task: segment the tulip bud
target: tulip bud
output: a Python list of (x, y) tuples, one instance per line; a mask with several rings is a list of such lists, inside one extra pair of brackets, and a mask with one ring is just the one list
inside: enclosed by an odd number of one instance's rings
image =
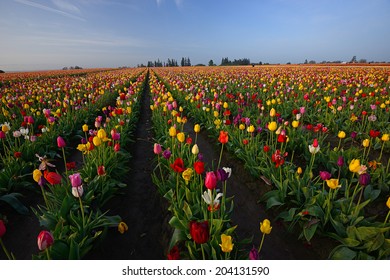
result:
[(54, 243), (54, 238), (52, 234), (48, 231), (44, 230), (40, 232), (37, 239), (37, 243), (39, 250), (43, 251), (44, 250), (49, 247)]
[(58, 136), (57, 139), (57, 144), (58, 148), (62, 148), (66, 147), (66, 143), (64, 139), (60, 136)]

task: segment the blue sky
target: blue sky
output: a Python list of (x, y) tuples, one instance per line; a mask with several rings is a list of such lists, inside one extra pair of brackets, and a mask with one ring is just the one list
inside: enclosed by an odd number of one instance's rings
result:
[(166, 62), (169, 57), (175, 59), (180, 63), (181, 57), (189, 57), (192, 64), (202, 63), (206, 65), (211, 58), (218, 65), (224, 56), (230, 59), (249, 58), (252, 62), (287, 63), (300, 63), (307, 59), (319, 62), (325, 60), (350, 60), (355, 54), (358, 59), (364, 58), (370, 61), (390, 61), (390, 0), (331, 0), (327, 1), (305, 0), (121, 0), (0, 0), (0, 69), (7, 71), (55, 69), (77, 65), (85, 68), (131, 66), (159, 59)]

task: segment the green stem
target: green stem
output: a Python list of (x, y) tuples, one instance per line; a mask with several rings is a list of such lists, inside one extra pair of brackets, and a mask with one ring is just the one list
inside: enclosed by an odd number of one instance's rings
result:
[(260, 245), (258, 251), (259, 256), (263, 245), (263, 244), (265, 236), (265, 233), (263, 233), (263, 234)]
[(42, 185), (41, 187), (40, 185), (41, 190), (45, 203), (48, 210), (50, 210), (50, 209), (47, 198), (45, 192)]
[(51, 260), (51, 258), (49, 252), (49, 248), (45, 248), (47, 249), (44, 251), (46, 251), (47, 259), (50, 260)]
[(64, 165), (66, 174), (66, 178), (68, 179), (68, 171), (66, 167), (66, 158), (64, 148), (63, 146), (62, 148), (63, 157), (64, 161)]
[(354, 215), (357, 215), (358, 213), (358, 207), (361, 201), (362, 196), (363, 192), (363, 188), (362, 186), (360, 193), (358, 201), (356, 206), (355, 209)]
[(13, 260), (12, 256), (10, 254), (6, 248), (2, 240), (2, 238), (0, 238), (0, 243), (2, 247), (4, 252), (9, 260)]
[(206, 260), (205, 256), (204, 247), (203, 249), (203, 244), (200, 244), (202, 253), (203, 260)]
[(83, 226), (84, 228), (85, 224), (85, 221), (84, 210), (82, 202), (80, 195), (79, 193), (79, 202), (82, 216)]
[(355, 198), (356, 193), (359, 183), (360, 182), (358, 182), (355, 187), (354, 191), (352, 195), (350, 204), (348, 208), (348, 213), (350, 212), (354, 198)]
[(219, 158), (217, 169), (218, 170), (220, 166), (222, 156), (223, 152), (224, 144), (222, 144), (222, 145)]
[[(388, 219), (390, 215), (390, 210), (389, 210), (384, 222), (384, 224), (386, 224)], [(1, 240), (1, 239), (0, 238), (0, 240)]]

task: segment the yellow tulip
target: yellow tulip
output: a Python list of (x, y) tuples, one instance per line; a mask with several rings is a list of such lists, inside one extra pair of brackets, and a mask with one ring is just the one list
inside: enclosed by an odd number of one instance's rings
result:
[(340, 188), (342, 186), (340, 185), (339, 184), (339, 180), (337, 179), (328, 179), (330, 180), (326, 180), (327, 186), (332, 189)]
[(219, 115), (219, 112), (218, 111), (214, 111), (213, 114), (216, 119)]
[(124, 234), (128, 229), (128, 227), (126, 223), (124, 222), (120, 222), (118, 225), (118, 231), (122, 234)]
[(40, 179), (42, 175), (42, 173), (39, 169), (35, 169), (33, 172), (33, 177), (34, 181), (39, 182)]
[(83, 132), (88, 132), (89, 129), (87, 124), (84, 124), (82, 127)]
[(245, 129), (245, 125), (244, 124), (240, 124), (239, 127), (240, 130), (244, 130)]
[(255, 131), (255, 127), (252, 125), (251, 125), (247, 128), (247, 132), (252, 133)]
[(382, 141), (385, 142), (389, 141), (390, 137), (389, 134), (383, 134), (381, 138)]
[(363, 147), (369, 147), (370, 143), (370, 140), (368, 139), (364, 139), (362, 143)]
[(302, 174), (302, 172), (303, 172), (301, 167), (298, 167), (297, 172), (298, 175)]
[(338, 132), (338, 136), (340, 139), (344, 139), (346, 137), (346, 133), (344, 131), (340, 131)]
[(101, 138), (97, 137), (99, 136), (94, 136), (96, 137), (93, 137), (93, 143), (96, 147), (100, 146), (102, 142)]
[(292, 126), (293, 128), (297, 128), (299, 125), (299, 121), (295, 120), (293, 121), (292, 122)]
[(275, 117), (276, 114), (276, 110), (273, 108), (271, 108), (270, 113), (269, 113), (271, 117)]
[(179, 142), (183, 143), (185, 140), (185, 134), (182, 132), (181, 132), (177, 134), (177, 138), (179, 141)]
[(199, 148), (197, 144), (193, 144), (195, 145), (192, 147), (192, 154), (197, 155), (199, 152)]
[(193, 169), (192, 168), (188, 168), (184, 170), (182, 174), (183, 179), (185, 180), (186, 184), (187, 185), (191, 178), (193, 173)]
[(260, 231), (264, 234), (270, 234), (270, 233), (272, 229), (270, 222), (268, 219), (264, 219), (264, 221), (262, 222), (260, 222)]
[(386, 203), (386, 205), (390, 210), (390, 197), (389, 197)]
[(194, 132), (197, 133), (201, 132), (200, 131), (200, 125), (199, 124), (195, 124), (194, 128)]
[(221, 237), (221, 244), (218, 245), (221, 247), (222, 252), (228, 253), (232, 251), (233, 249), (234, 244), (232, 242), (232, 237), (228, 235), (222, 234)]
[(103, 129), (99, 129), (97, 133), (97, 137), (101, 139), (107, 138), (107, 134), (105, 130)]
[(225, 109), (229, 108), (228, 107), (228, 103), (226, 102), (224, 102), (223, 107)]
[(268, 129), (271, 131), (275, 131), (277, 128), (277, 123), (274, 121), (270, 122), (268, 124)]
[(350, 162), (349, 166), (349, 170), (354, 173), (356, 173), (360, 171), (360, 160), (358, 159), (354, 159)]
[(169, 134), (171, 137), (175, 137), (176, 135), (176, 129), (173, 125), (172, 128), (171, 126), (169, 130)]

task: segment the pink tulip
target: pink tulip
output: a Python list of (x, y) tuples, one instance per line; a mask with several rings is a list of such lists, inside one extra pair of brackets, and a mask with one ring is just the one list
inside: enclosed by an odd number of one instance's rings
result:
[(158, 155), (162, 152), (162, 148), (160, 144), (156, 143), (154, 145), (154, 153)]
[(52, 234), (48, 231), (44, 230), (40, 232), (37, 239), (38, 248), (42, 251), (51, 246), (54, 242), (54, 238)]
[(217, 177), (214, 172), (208, 172), (206, 173), (205, 184), (206, 188), (211, 189), (211, 190), (216, 188), (217, 182)]
[(64, 139), (60, 136), (58, 136), (57, 139), (57, 145), (59, 148), (63, 148), (66, 147), (66, 143)]
[(81, 185), (82, 185), (82, 179), (80, 173), (74, 173), (76, 174), (69, 175), (69, 177), (71, 184), (73, 188), (78, 187)]

